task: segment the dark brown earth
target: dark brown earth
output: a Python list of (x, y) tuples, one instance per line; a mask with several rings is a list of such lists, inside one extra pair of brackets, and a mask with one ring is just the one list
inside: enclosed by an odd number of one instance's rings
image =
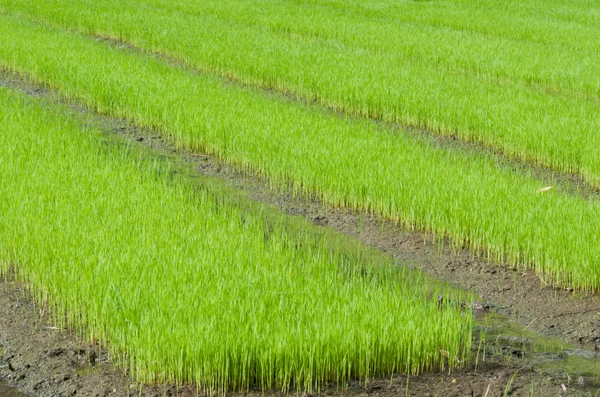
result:
[[(106, 352), (97, 345), (81, 342), (72, 331), (56, 329), (50, 321), (45, 308), (33, 302), (27, 290), (20, 284), (13, 281), (0, 281), (0, 379), (5, 379), (8, 384), (32, 396), (147, 396), (198, 396), (195, 386), (144, 386), (136, 384), (128, 374), (112, 366)], [(506, 356), (489, 354), (475, 372), (474, 365), (451, 373), (431, 373), (409, 378), (400, 374), (388, 379), (370, 381), (367, 385), (359, 382), (350, 382), (344, 391), (332, 386), (316, 394), (331, 396), (447, 396), (545, 396), (588, 395), (578, 388), (577, 381), (564, 378), (551, 377), (534, 369), (525, 361), (516, 358), (509, 352)], [(284, 396), (278, 391), (262, 392), (257, 390), (244, 393), (229, 393), (234, 397)], [(0, 384), (0, 397), (19, 397), (11, 393)], [(304, 393), (294, 393), (304, 396), (311, 396)]]
[[(320, 226), (332, 228), (393, 256), (398, 263), (407, 263), (453, 285), (473, 292), (479, 296), (478, 307), (507, 315), (529, 329), (546, 336), (554, 336), (592, 350), (600, 339), (600, 296), (586, 295), (545, 285), (537, 275), (485, 260), (485, 253), (473, 254), (466, 249), (452, 250), (448, 241), (440, 242), (424, 232), (409, 231), (387, 223), (383, 224), (371, 215), (345, 209), (336, 209), (314, 200), (294, 196), (290, 191), (272, 189), (266, 180), (244, 174), (211, 156), (176, 150), (162, 139), (159, 133), (135, 127), (125, 121), (92, 114), (95, 120), (105, 129), (189, 161), (202, 174), (218, 177), (229, 185), (244, 192), (251, 199), (270, 204), (285, 213), (303, 217)], [(109, 357), (100, 347), (80, 342), (72, 332), (53, 329), (44, 307), (33, 303), (23, 286), (11, 280), (0, 282), (0, 377), (26, 393), (43, 396), (88, 395), (92, 396), (159, 395), (197, 395), (195, 387), (142, 387), (134, 383), (130, 376), (111, 366)], [(479, 355), (477, 371), (474, 362), (453, 373), (430, 373), (408, 379), (400, 374), (391, 379), (369, 382), (368, 386), (354, 382), (341, 392), (333, 387), (320, 392), (325, 395), (357, 395), (472, 396), (530, 395), (543, 396), (583, 394), (583, 390), (575, 379), (555, 373), (549, 375), (537, 369), (514, 350), (498, 349), (491, 347), (485, 355)], [(9, 73), (0, 73), (0, 84), (23, 91), (29, 95), (69, 104), (75, 111), (91, 114), (90, 110), (68, 102), (55, 93), (33, 85)], [(583, 190), (566, 176), (560, 181), (575, 195)], [(259, 390), (245, 395), (263, 395)]]

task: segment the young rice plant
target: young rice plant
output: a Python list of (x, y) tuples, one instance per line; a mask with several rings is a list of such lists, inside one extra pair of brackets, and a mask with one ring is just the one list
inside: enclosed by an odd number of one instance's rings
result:
[[(458, 304), (441, 307), (426, 296), (432, 291), (388, 261), (368, 262), (317, 237), (307, 227), (293, 231), (282, 216), (266, 216), (251, 206), (234, 205), (226, 192), (192, 181), (154, 156), (98, 132), (92, 120), (74, 116), (64, 108), (33, 101), (0, 86), (0, 262), (5, 273), (11, 265), (19, 279), (27, 281), (40, 301), (50, 301), (57, 323), (64, 319), (89, 339), (105, 342), (116, 361), (131, 369), (141, 382), (195, 382), (209, 390), (246, 390), (251, 387), (313, 390), (331, 381), (343, 386), (350, 377), (363, 379), (400, 372), (417, 373), (434, 367), (455, 366), (470, 349), (472, 320), (469, 312), (462, 314)], [(440, 354), (440, 349), (449, 352), (449, 359)]]

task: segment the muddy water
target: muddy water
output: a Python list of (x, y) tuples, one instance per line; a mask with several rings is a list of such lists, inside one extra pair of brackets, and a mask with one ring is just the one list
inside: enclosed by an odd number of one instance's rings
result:
[(4, 382), (0, 381), (0, 397), (27, 397), (26, 395), (13, 388), (11, 388)]
[(487, 354), (504, 356), (506, 360), (519, 361), (551, 376), (556, 379), (564, 379), (578, 389), (588, 392), (597, 392), (600, 388), (600, 350), (583, 349), (576, 345), (564, 342), (558, 339), (540, 335), (504, 316), (496, 314), (490, 314), (486, 316), (479, 316), (475, 321), (475, 339), (481, 341), (477, 355), (484, 361)]

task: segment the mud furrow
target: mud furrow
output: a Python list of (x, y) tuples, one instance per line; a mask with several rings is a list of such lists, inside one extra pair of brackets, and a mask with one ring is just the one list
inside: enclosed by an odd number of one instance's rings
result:
[[(248, 198), (272, 205), (287, 214), (306, 218), (318, 225), (336, 230), (393, 256), (398, 263), (407, 263), (453, 285), (473, 292), (480, 297), (477, 307), (484, 312), (492, 310), (508, 315), (529, 329), (548, 336), (554, 336), (593, 349), (600, 335), (600, 297), (577, 295), (568, 290), (559, 290), (542, 283), (537, 275), (508, 268), (498, 263), (491, 263), (482, 255), (476, 256), (466, 249), (454, 250), (448, 241), (438, 239), (424, 233), (406, 230), (365, 213), (327, 206), (318, 201), (295, 196), (291, 191), (273, 190), (267, 180), (245, 174), (212, 156), (177, 149), (162, 138), (159, 132), (136, 127), (129, 122), (94, 113), (89, 109), (66, 99), (56, 92), (39, 87), (13, 74), (3, 72), (0, 76), (0, 84), (46, 100), (67, 105), (74, 111), (88, 114), (107, 132), (120, 134), (131, 140), (140, 142), (188, 162), (201, 174), (217, 177), (245, 194)], [(85, 390), (90, 395), (155, 395), (176, 393), (176, 387), (148, 388), (141, 393), (136, 384), (132, 389), (128, 376), (111, 367), (101, 348), (91, 345), (79, 345), (76, 335), (47, 331), (48, 317), (35, 306), (19, 284), (4, 281), (0, 286), (0, 338), (4, 351), (0, 359), (11, 364), (15, 371), (5, 368), (0, 373), (27, 392), (42, 395), (76, 395)], [(392, 380), (376, 381), (367, 386), (350, 384), (350, 395), (367, 394), (375, 391), (382, 395), (404, 393), (408, 381), (408, 395), (422, 395), (435, 382), (445, 395), (463, 395), (466, 389), (482, 396), (489, 384), (493, 386), (487, 396), (502, 395), (506, 387), (525, 390), (530, 385), (556, 393), (559, 380), (545, 378), (525, 364), (521, 372), (514, 362), (504, 362), (497, 357), (489, 359), (475, 374), (471, 366), (448, 376), (441, 374), (429, 374), (408, 380), (402, 376)], [(64, 345), (68, 345), (66, 359), (55, 365), (53, 354), (46, 358), (39, 349), (43, 347), (46, 352)], [(196, 394), (194, 387), (179, 389), (179, 395)], [(94, 382), (105, 382), (106, 387), (93, 388)], [(87, 377), (87, 372), (96, 372), (101, 377)], [(88, 360), (92, 350), (98, 359)], [(44, 333), (62, 336), (44, 338)], [(35, 356), (18, 358), (31, 353)]]

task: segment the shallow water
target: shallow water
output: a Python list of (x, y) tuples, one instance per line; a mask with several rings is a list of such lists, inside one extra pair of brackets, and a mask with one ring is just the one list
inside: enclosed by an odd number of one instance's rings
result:
[(490, 349), (495, 353), (505, 356), (509, 360), (521, 360), (541, 372), (546, 373), (557, 379), (564, 379), (577, 388), (594, 392), (600, 389), (600, 350), (584, 349), (577, 345), (564, 342), (556, 338), (542, 336), (513, 321), (507, 317), (497, 314), (492, 314), (485, 317), (480, 317), (475, 320), (475, 334), (482, 342), (480, 346), (480, 355), (484, 356), (481, 351), (485, 349)]
[(26, 397), (26, 395), (13, 388), (9, 387), (5, 382), (0, 381), (0, 397)]

